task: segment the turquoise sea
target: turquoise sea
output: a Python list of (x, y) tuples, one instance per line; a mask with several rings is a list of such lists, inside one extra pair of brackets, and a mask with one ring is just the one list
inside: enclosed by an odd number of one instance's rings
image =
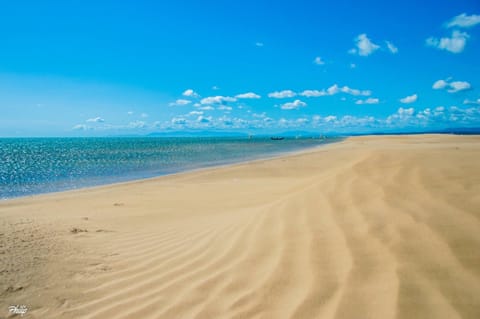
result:
[(43, 193), (54, 192), (158, 176), (212, 166), (221, 165), (274, 156), (341, 140), (337, 137), (321, 139), (303, 138), (297, 139), (293, 138), (276, 141), (268, 138), (157, 138), (150, 137), (146, 138), (0, 138), (0, 200)]

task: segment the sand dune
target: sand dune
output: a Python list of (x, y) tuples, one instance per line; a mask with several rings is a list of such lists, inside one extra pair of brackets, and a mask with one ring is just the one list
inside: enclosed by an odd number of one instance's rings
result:
[(0, 245), (0, 317), (8, 316), (8, 304), (25, 304), (29, 307), (28, 318), (379, 318), (480, 318), (480, 136), (423, 135), (413, 136), (358, 137), (297, 155), (117, 185), (9, 201), (0, 204), (1, 229)]

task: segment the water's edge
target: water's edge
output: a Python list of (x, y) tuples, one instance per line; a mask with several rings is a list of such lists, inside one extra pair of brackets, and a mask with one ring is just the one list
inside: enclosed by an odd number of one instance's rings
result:
[(322, 140), (318, 139), (316, 142), (306, 146), (305, 145), (298, 147), (263, 153), (253, 153), (242, 157), (242, 156), (209, 162), (193, 162), (186, 165), (164, 171), (150, 172), (146, 171), (129, 175), (109, 176), (99, 176), (86, 178), (86, 180), (79, 179), (78, 184), (52, 188), (23, 194), (16, 194), (13, 196), (0, 196), (2, 201), (8, 201), (25, 198), (29, 198), (41, 195), (51, 194), (102, 187), (108, 187), (116, 184), (133, 183), (145, 180), (174, 175), (195, 172), (201, 170), (224, 167), (234, 165), (266, 160), (303, 153), (334, 143), (343, 141), (346, 137), (332, 137)]

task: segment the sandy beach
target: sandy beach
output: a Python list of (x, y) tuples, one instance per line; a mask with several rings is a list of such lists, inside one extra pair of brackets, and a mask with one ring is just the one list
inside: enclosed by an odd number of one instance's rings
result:
[(294, 155), (128, 183), (5, 201), (0, 204), (0, 318), (13, 316), (8, 310), (9, 305), (24, 305), (29, 309), (24, 318), (366, 318), (480, 318), (480, 136), (428, 135), (351, 137), (344, 141)]

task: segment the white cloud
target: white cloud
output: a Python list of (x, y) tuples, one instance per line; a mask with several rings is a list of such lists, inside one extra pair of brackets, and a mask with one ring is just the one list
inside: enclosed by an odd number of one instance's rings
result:
[(136, 129), (141, 129), (146, 127), (147, 126), (145, 122), (143, 121), (133, 121), (135, 122), (130, 122), (127, 127), (129, 128)]
[(374, 43), (368, 38), (366, 34), (361, 34), (356, 37), (354, 41), (355, 41), (356, 48), (352, 48), (349, 52), (351, 54), (357, 54), (361, 56), (366, 56), (370, 55), (380, 48), (380, 46)]
[(326, 116), (324, 119), (325, 122), (332, 122), (337, 120), (337, 117), (332, 115), (328, 115), (330, 116)]
[(450, 82), (443, 80), (438, 80), (433, 84), (432, 88), (435, 89), (447, 89), (447, 92), (452, 93), (454, 93), (470, 89), (472, 85), (468, 82), (464, 81), (456, 81)]
[(328, 96), (329, 95), (334, 95), (340, 92), (340, 89), (337, 84), (335, 84), (333, 85), (327, 89)]
[(185, 90), (182, 94), (183, 96), (195, 98), (196, 98), (200, 96), (192, 89), (189, 89)]
[(387, 117), (386, 122), (388, 124), (390, 124), (398, 121), (402, 121), (404, 122), (409, 120), (413, 115), (415, 111), (414, 108), (409, 108), (407, 109), (400, 107), (395, 114), (393, 114)]
[(217, 86), (214, 86), (213, 85), (212, 90), (218, 90), (221, 89)]
[[(372, 92), (369, 90), (364, 90), (354, 89), (347, 86), (340, 87), (338, 84), (335, 84), (326, 89), (320, 90), (305, 90), (297, 94), (306, 97), (318, 97), (323, 96), (334, 95), (339, 93), (343, 93), (355, 96), (369, 96)], [(296, 93), (290, 90), (285, 90), (283, 91), (279, 91), (268, 94), (269, 97), (276, 98), (286, 98), (293, 97), (297, 95)]]
[(214, 107), (210, 106), (202, 106), (197, 108), (200, 110), (206, 111), (210, 111), (214, 110)]
[(324, 65), (325, 63), (322, 59), (322, 58), (318, 56), (314, 59), (313, 63), (317, 65)]
[(392, 43), (388, 41), (385, 41), (388, 49), (392, 54), (394, 54), (398, 53), (398, 48)]
[(292, 102), (286, 103), (281, 106), (281, 109), (286, 110), (288, 110), (297, 109), (301, 107), (305, 107), (307, 105), (306, 103), (302, 101), (297, 99), (298, 100), (296, 100)]
[(226, 102), (234, 102), (238, 99), (232, 97), (224, 96), (212, 96), (214, 97), (209, 97), (205, 98), (200, 101), (201, 104), (220, 104)]
[(447, 82), (444, 80), (439, 80), (435, 82), (432, 87), (434, 89), (443, 89), (448, 86), (448, 82)]
[(368, 104), (377, 104), (379, 103), (379, 99), (377, 98), (368, 98), (364, 100), (358, 100), (354, 103), (359, 105)]
[(468, 28), (475, 26), (475, 25), (480, 23), (480, 15), (476, 15), (474, 14), (469, 16), (464, 13), (461, 14), (453, 18), (447, 23), (446, 27), (449, 28), (453, 27)]
[(248, 92), (248, 93), (239, 94), (235, 96), (235, 98), (240, 99), (259, 99), (262, 97), (252, 92)]
[(317, 90), (304, 90), (303, 92), (299, 93), (300, 96), (309, 97), (318, 97), (328, 95), (326, 91), (324, 90), (321, 91)]
[(146, 113), (143, 113), (139, 116), (142, 118), (146, 118), (150, 116)]
[(470, 36), (466, 32), (462, 32), (457, 30), (453, 30), (451, 37), (444, 37), (439, 39), (434, 37), (431, 37), (426, 40), (426, 44), (429, 46), (434, 47), (440, 50), (444, 50), (448, 51), (452, 53), (460, 53), (464, 50), (467, 40)]
[(174, 102), (170, 103), (169, 106), (182, 106), (190, 104), (192, 102), (189, 100), (183, 99), (179, 99)]
[(222, 105), (218, 107), (217, 106), (217, 110), (230, 111), (232, 110), (232, 107), (228, 106)]
[(89, 128), (86, 125), (82, 124), (78, 124), (74, 126), (73, 125), (72, 130), (86, 130)]
[(135, 113), (132, 111), (128, 111), (127, 113), (128, 115), (132, 115)]
[(264, 45), (264, 43), (262, 42), (257, 42), (254, 44), (258, 47), (263, 47)]
[(414, 95), (403, 97), (405, 98), (400, 99), (400, 102), (406, 104), (408, 104), (416, 102), (418, 98), (417, 94), (412, 94)]
[(335, 84), (330, 87), (327, 90), (328, 95), (334, 95), (341, 92), (344, 93), (356, 96), (367, 96), (371, 95), (371, 91), (367, 90), (363, 90), (353, 89), (347, 86), (340, 87), (336, 84)]
[(205, 113), (202, 111), (192, 111), (188, 113), (187, 116), (197, 116), (202, 115)]
[(86, 122), (98, 123), (102, 123), (106, 121), (103, 118), (99, 117), (94, 117), (96, 118), (91, 118), (86, 120)]
[(404, 116), (410, 116), (414, 114), (414, 108), (411, 108), (405, 109), (401, 107), (397, 111), (399, 115)]
[(343, 86), (340, 90), (341, 90), (341, 92), (356, 96), (360, 96), (359, 95), (363, 96), (367, 96), (371, 95), (371, 91), (368, 90), (364, 90), (352, 89), (347, 86)]
[(470, 83), (469, 83), (465, 81), (456, 81), (449, 83), (450, 89), (446, 90), (450, 93), (455, 93), (461, 91), (470, 89), (471, 87)]
[(284, 91), (279, 91), (273, 92), (268, 94), (268, 97), (273, 98), (288, 98), (296, 96), (296, 93), (290, 90), (282, 90)]

